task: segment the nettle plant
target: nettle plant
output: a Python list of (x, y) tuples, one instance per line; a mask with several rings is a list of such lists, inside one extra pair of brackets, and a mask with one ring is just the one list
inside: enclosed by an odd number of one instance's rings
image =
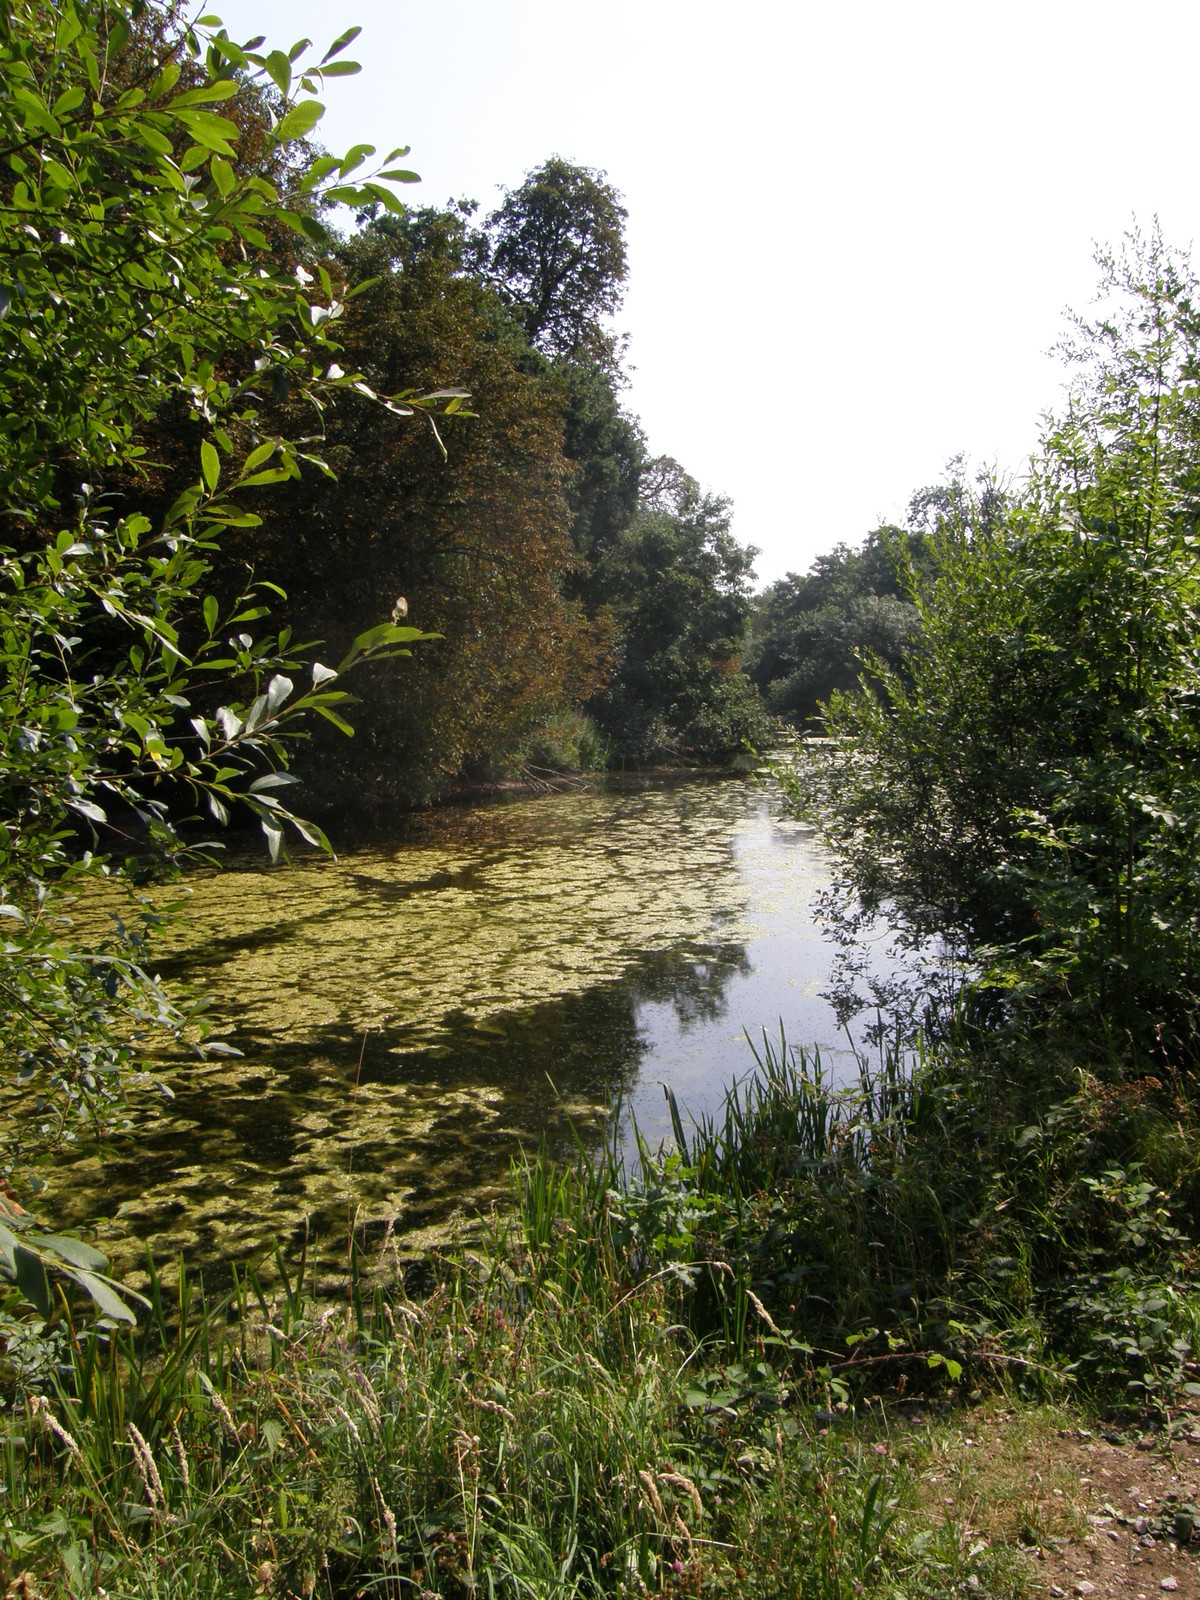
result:
[[(307, 466), (321, 473), (322, 413), (333, 392), (349, 389), (403, 417), (461, 410), (462, 391), (382, 396), (336, 362), (344, 299), (320, 257), (327, 205), (403, 210), (393, 186), (416, 176), (361, 144), (339, 158), (309, 148), (324, 80), (359, 70), (343, 53), (359, 30), (351, 28), (311, 67), (308, 40), (285, 52), (232, 41), (214, 15), (183, 22), (174, 8), (135, 0), (15, 0), (0, 13), (0, 512), (0, 1037), (19, 1078), (37, 1082), (44, 1112), (18, 1138), (12, 1118), (1, 1151), (8, 1179), (30, 1179), (33, 1159), (95, 1117), (115, 1118), (152, 1029), (202, 1042), (202, 1024), (179, 1011), (142, 968), (139, 940), (120, 924), (99, 949), (75, 935), (65, 907), (82, 879), (99, 874), (133, 877), (149, 860), (175, 865), (188, 851), (180, 820), (250, 808), (277, 859), (289, 829), (320, 846), (324, 836), (290, 809), (286, 750), (306, 717), (322, 716), (344, 728), (340, 674), (361, 659), (403, 651), (427, 635), (401, 622), (402, 602), (334, 667), (312, 660), (286, 636), (255, 632), (268, 616), (262, 586), (223, 606), (206, 588), (210, 552), (226, 532), (255, 526), (254, 497)], [(26, 1243), (0, 1230), (0, 1265), (29, 1280), (30, 1225), (17, 1217)]]

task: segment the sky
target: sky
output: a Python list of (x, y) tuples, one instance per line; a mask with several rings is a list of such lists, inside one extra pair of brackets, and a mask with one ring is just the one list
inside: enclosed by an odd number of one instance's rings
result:
[(362, 74), (329, 82), (318, 136), (333, 153), (364, 140), (386, 151), (406, 143), (423, 184), (405, 197), (429, 205), (469, 196), (486, 212), (551, 154), (606, 172), (628, 209), (629, 286), (616, 326), (628, 335), (628, 408), (640, 418), (652, 452), (674, 456), (708, 489), (731, 496), (736, 536), (759, 548), (758, 579), (766, 583), (902, 514), (913, 489), (939, 481), (952, 456), (1018, 476), (1037, 441), (1041, 415), (1060, 398), (1064, 372), (1053, 352), (1067, 307), (1086, 312), (1096, 284), (1094, 248), (1158, 217), (1167, 240), (1188, 249), (1200, 228), (1194, 64), (1200, 57), (1200, 6), (1169, 1), (1053, 0), (976, 3), (712, 3), (702, 0), (460, 0), (440, 7), (408, 0), (213, 0), (236, 40), (265, 32), (272, 47), (311, 36), (319, 51), (352, 22), (364, 31), (346, 55), (362, 62)]

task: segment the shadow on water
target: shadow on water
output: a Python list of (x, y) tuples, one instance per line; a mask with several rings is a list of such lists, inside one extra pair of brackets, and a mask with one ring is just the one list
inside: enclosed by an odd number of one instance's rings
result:
[(643, 1001), (671, 1004), (684, 1024), (717, 1018), (723, 1011), (723, 983), (747, 966), (743, 947), (724, 944), (698, 966), (693, 955), (656, 954), (615, 981), (478, 1021), (460, 1010), (442, 1017), (436, 1046), (413, 1045), (413, 1027), (375, 1027), (357, 1035), (342, 1029), (318, 1030), (295, 1042), (230, 1035), (246, 1060), (175, 1076), (175, 1098), (161, 1114), (143, 1118), (134, 1144), (74, 1163), (63, 1208), (73, 1221), (108, 1213), (115, 1255), (131, 1270), (145, 1244), (160, 1258), (182, 1251), (194, 1262), (219, 1264), (257, 1258), (276, 1240), (294, 1254), (306, 1238), (321, 1267), (333, 1278), (345, 1269), (347, 1207), (370, 1238), (392, 1222), (405, 1254), (441, 1235), (448, 1220), (505, 1200), (512, 1158), (543, 1143), (558, 1157), (599, 1144), (612, 1104), (630, 1096), (648, 1047), (638, 1016)]
[(108, 1218), (100, 1236), (120, 1267), (135, 1270), (143, 1248), (208, 1265), (259, 1258), (277, 1240), (289, 1249), (308, 1233), (325, 1270), (344, 1269), (348, 1209), (370, 1233), (390, 1225), (406, 1254), (422, 1248), (451, 1220), (505, 1196), (511, 1158), (546, 1141), (557, 1154), (597, 1140), (619, 1098), (654, 1141), (666, 1132), (661, 1082), (671, 1082), (684, 1105), (708, 1110), (750, 1062), (741, 1031), (785, 1020), (790, 1037), (835, 1045), (832, 1013), (818, 995), (830, 963), (812, 907), (828, 869), (810, 834), (775, 818), (753, 783), (729, 781), (555, 796), (416, 819), (400, 843), (360, 849), (338, 861), (310, 858), (282, 872), (260, 864), (189, 879), (187, 911), (158, 948), (158, 969), (183, 993), (210, 995), (225, 1038), (243, 1055), (173, 1065), (166, 1073), (175, 1099), (140, 1103), (134, 1129), (103, 1154), (83, 1151), (56, 1175), (54, 1202), (62, 1222)]

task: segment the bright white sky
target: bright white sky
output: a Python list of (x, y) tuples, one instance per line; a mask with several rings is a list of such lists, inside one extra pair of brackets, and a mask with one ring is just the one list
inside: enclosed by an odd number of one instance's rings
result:
[(442, 6), (403, 0), (213, 0), (236, 39), (262, 32), (283, 49), (307, 35), (321, 48), (355, 21), (365, 30), (350, 50), (363, 74), (329, 83), (321, 139), (335, 153), (362, 139), (386, 151), (405, 143), (424, 183), (407, 194), (421, 204), (469, 195), (486, 210), (551, 153), (606, 172), (627, 203), (630, 285), (619, 325), (630, 334), (628, 406), (642, 419), (652, 451), (673, 455), (707, 487), (733, 497), (737, 536), (759, 547), (758, 578), (767, 582), (902, 511), (913, 488), (936, 480), (954, 453), (1019, 472), (1061, 384), (1061, 368), (1051, 355), (1065, 306), (1086, 308), (1094, 287), (1093, 242), (1116, 242), (1135, 215), (1147, 225), (1157, 212), (1168, 241), (1188, 247), (1200, 222), (1194, 65), (1200, 58), (1200, 7), (1180, 0), (1031, 0), (717, 4), (706, 0), (462, 0)]

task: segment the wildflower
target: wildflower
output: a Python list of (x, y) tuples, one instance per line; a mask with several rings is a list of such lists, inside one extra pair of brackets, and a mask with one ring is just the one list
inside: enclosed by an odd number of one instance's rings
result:
[(131, 1421), (126, 1428), (133, 1448), (136, 1462), (152, 1508), (165, 1507), (166, 1497), (153, 1455), (147, 1442), (135, 1425)]
[(236, 1424), (230, 1412), (223, 1399), (215, 1390), (210, 1390), (210, 1398), (215, 1408), (225, 1424), (235, 1442), (241, 1443), (241, 1437)]
[(182, 1481), (185, 1493), (190, 1490), (190, 1476), (188, 1460), (178, 1426), (177, 1422), (172, 1422), (172, 1434), (177, 1457), (179, 1461)]
[(39, 1395), (33, 1395), (30, 1401), (30, 1409), (33, 1415), (39, 1417), (43, 1425), (63, 1443), (74, 1456), (81, 1456), (80, 1447), (69, 1432), (54, 1417), (45, 1398)]

